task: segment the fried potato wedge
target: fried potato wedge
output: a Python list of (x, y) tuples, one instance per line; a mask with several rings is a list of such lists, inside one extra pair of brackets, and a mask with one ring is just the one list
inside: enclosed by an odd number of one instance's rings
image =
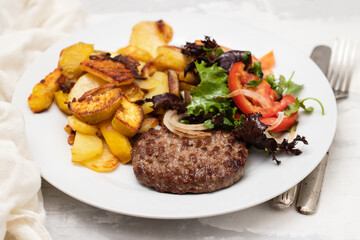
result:
[(173, 32), (172, 28), (168, 24), (161, 20), (155, 22), (153, 21), (144, 21), (137, 24), (133, 27), (132, 32), (129, 43), (131, 45), (150, 53), (152, 57), (156, 57), (157, 53), (157, 48), (170, 42), (173, 36)]
[(180, 97), (180, 92), (179, 81), (177, 73), (173, 70), (168, 70), (168, 78), (169, 92), (179, 97)]
[(195, 74), (191, 72), (188, 72), (185, 77), (184, 72), (185, 71), (178, 71), (179, 82), (180, 81), (185, 82), (193, 85), (197, 85), (201, 82), (200, 81), (199, 77)]
[(180, 91), (185, 90), (191, 91), (192, 90), (196, 89), (196, 86), (185, 82), (180, 81), (179, 83), (180, 89)]
[(89, 90), (93, 93), (86, 96), (88, 92), (83, 95), (84, 98), (80, 98), (77, 101), (69, 102), (69, 108), (72, 113), (78, 118), (86, 123), (91, 124), (96, 124), (111, 117), (119, 107), (122, 103), (122, 99), (121, 94), (119, 89), (115, 88), (108, 88), (100, 89), (103, 87), (98, 87), (99, 91), (95, 92), (94, 90)]
[(68, 117), (68, 125), (75, 131), (80, 132), (86, 134), (94, 134), (94, 135), (98, 132), (99, 128), (98, 130), (97, 126), (88, 124), (82, 121), (73, 115)]
[[(154, 80), (152, 81), (157, 81), (159, 84), (153, 89), (148, 92), (144, 97), (144, 99), (148, 98), (152, 98), (153, 96), (169, 92), (169, 85), (168, 78), (167, 74), (166, 74), (162, 72), (156, 72), (149, 78), (153, 78)], [(143, 104), (142, 107), (144, 114), (147, 114), (153, 111), (153, 103), (149, 102), (147, 102)]]
[(28, 98), (28, 103), (30, 108), (32, 112), (37, 113), (47, 110), (51, 105), (54, 99), (55, 93), (55, 92), (59, 90), (59, 84), (60, 82), (65, 80), (61, 73), (60, 69), (58, 68), (52, 72), (45, 77), (45, 78), (35, 85), (32, 92)]
[(159, 122), (158, 118), (157, 118), (151, 117), (153, 118), (146, 118), (144, 119), (141, 127), (139, 131), (139, 133), (148, 132), (151, 128), (155, 128), (158, 124), (159, 126)]
[(129, 46), (122, 48), (118, 49), (117, 52), (118, 54), (127, 55), (133, 57), (135, 60), (143, 62), (148, 62), (152, 60), (153, 58), (151, 54), (145, 50), (139, 48), (135, 46), (129, 45)]
[(139, 63), (131, 57), (123, 55), (118, 55), (114, 57), (111, 57), (110, 53), (106, 53), (108, 54), (93, 55), (88, 59), (80, 63), (82, 70), (83, 70), (92, 74), (108, 82), (117, 84), (118, 85), (126, 85), (131, 83), (134, 79), (134, 78), (138, 76), (138, 69)]
[(185, 70), (185, 69), (188, 64), (185, 55), (181, 53), (181, 49), (177, 47), (171, 46), (159, 46), (157, 50), (157, 57), (153, 60), (154, 64), (155, 65), (157, 70), (163, 70), (170, 69), (182, 71)]
[(103, 145), (103, 151), (101, 155), (98, 155), (93, 158), (89, 159), (90, 160), (81, 161), (80, 164), (94, 171), (99, 172), (108, 172), (112, 171), (118, 167), (119, 163), (119, 161), (117, 157), (113, 154), (112, 153), (108, 145), (104, 142)]
[(79, 162), (83, 161), (88, 160), (102, 154), (103, 150), (103, 145), (102, 141), (97, 135), (91, 134), (84, 134), (80, 132), (76, 132), (73, 146), (71, 150), (72, 157), (72, 161), (75, 162)]
[(138, 84), (138, 86), (142, 89), (151, 90), (155, 88), (159, 85), (159, 80), (158, 82), (156, 78), (154, 78), (150, 77), (145, 80), (135, 80), (134, 82)]
[(132, 84), (121, 86), (119, 87), (121, 94), (125, 95), (126, 98), (131, 102), (136, 102), (144, 99), (145, 93), (142, 91), (137, 83), (133, 82)]
[(58, 91), (54, 93), (55, 99), (55, 101), (60, 110), (64, 113), (68, 115), (70, 115), (72, 114), (68, 107), (68, 96), (69, 94), (64, 92), (61, 90)]
[(125, 164), (131, 160), (131, 151), (132, 147), (129, 140), (126, 136), (122, 134), (118, 131), (114, 129), (111, 123), (111, 121), (105, 121), (99, 124), (99, 126), (102, 134), (104, 138), (112, 153), (119, 159), (122, 164)]
[(139, 132), (144, 116), (142, 108), (138, 105), (127, 100), (126, 97), (122, 96), (121, 99), (121, 103), (112, 121), (112, 126), (118, 131), (124, 135), (130, 137), (134, 136), (135, 134)]
[(89, 73), (86, 73), (78, 79), (74, 86), (72, 88), (68, 96), (68, 101), (71, 102), (71, 101), (79, 99), (84, 93), (95, 88), (97, 88), (104, 85), (108, 83), (100, 78), (93, 75)]
[(152, 61), (150, 61), (145, 64), (141, 70), (141, 75), (143, 78), (147, 78), (153, 75), (157, 70), (157, 68), (154, 62)]
[(79, 77), (83, 71), (80, 67), (80, 63), (85, 60), (89, 58), (89, 56), (93, 53), (94, 49), (93, 45), (80, 42), (78, 43), (70, 46), (66, 48), (61, 51), (60, 58), (58, 64), (59, 67), (61, 71), (64, 76), (70, 79), (74, 79)]

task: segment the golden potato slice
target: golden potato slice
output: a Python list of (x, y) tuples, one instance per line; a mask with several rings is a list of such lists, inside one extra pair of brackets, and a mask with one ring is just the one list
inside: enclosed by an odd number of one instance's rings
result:
[(105, 121), (99, 124), (101, 132), (104, 138), (112, 153), (119, 159), (122, 164), (125, 164), (131, 160), (131, 151), (132, 147), (128, 138), (112, 127), (111, 121)]
[(145, 118), (143, 121), (142, 125), (139, 131), (139, 133), (148, 132), (151, 128), (155, 128), (158, 124), (159, 126), (159, 122), (158, 118)]
[(145, 50), (138, 48), (135, 46), (129, 45), (129, 46), (122, 48), (118, 49), (117, 52), (118, 54), (127, 55), (132, 57), (136, 60), (138, 61), (147, 62), (153, 59), (153, 58), (150, 53)]
[(75, 131), (80, 132), (86, 134), (93, 134), (95, 135), (97, 133), (98, 129), (96, 126), (88, 124), (84, 122), (72, 115), (68, 117), (68, 125)]
[(180, 91), (185, 90), (191, 91), (192, 90), (196, 89), (196, 86), (185, 82), (180, 81), (179, 83), (180, 89)]
[(159, 46), (157, 50), (158, 53), (157, 57), (153, 60), (154, 64), (155, 65), (157, 70), (162, 70), (171, 69), (183, 71), (187, 67), (188, 63), (185, 57), (186, 56), (181, 53), (181, 49), (177, 47), (169, 46)]
[(47, 110), (51, 105), (54, 99), (55, 93), (55, 92), (59, 90), (59, 84), (60, 82), (65, 80), (63, 76), (62, 77), (61, 72), (59, 68), (56, 68), (52, 73), (48, 74), (45, 78), (35, 85), (32, 92), (28, 98), (28, 103), (30, 108), (34, 113), (38, 113)]
[(150, 61), (145, 64), (141, 70), (141, 75), (143, 78), (147, 78), (151, 76), (156, 72), (157, 68), (153, 61)]
[(170, 42), (172, 38), (173, 34), (172, 28), (168, 24), (161, 20), (156, 22), (150, 21), (144, 21), (137, 24), (133, 27), (132, 32), (129, 44), (138, 48), (146, 51), (150, 53), (152, 57), (156, 57), (157, 53), (157, 48)]
[(114, 117), (112, 121), (112, 126), (118, 131), (124, 135), (127, 136), (131, 137), (138, 133), (141, 127), (142, 122), (144, 118), (144, 115), (141, 107), (138, 105), (127, 100), (126, 97), (122, 96), (121, 99), (121, 104), (116, 112)]
[(168, 70), (168, 78), (169, 92), (179, 97), (180, 97), (180, 92), (179, 81), (177, 73), (173, 70)]
[(103, 145), (102, 141), (97, 135), (91, 134), (84, 134), (80, 132), (75, 133), (75, 138), (74, 142), (72, 150), (71, 148), (72, 160), (74, 162), (79, 162), (91, 159), (98, 155), (101, 155), (103, 151)]
[(95, 88), (97, 88), (108, 83), (108, 82), (105, 81), (89, 73), (87, 73), (80, 77), (72, 88), (68, 96), (68, 101), (71, 102), (71, 101), (79, 99), (84, 93)]
[(64, 113), (68, 115), (70, 115), (72, 114), (68, 107), (68, 96), (69, 94), (64, 92), (61, 90), (58, 91), (54, 93), (55, 99), (55, 101), (60, 110)]
[(78, 43), (73, 45), (66, 48), (61, 51), (59, 62), (58, 64), (61, 71), (63, 75), (70, 79), (74, 79), (79, 77), (83, 70), (80, 67), (80, 63), (85, 60), (89, 58), (89, 57), (93, 52), (94, 49), (92, 44), (88, 44), (80, 42)]
[(99, 172), (108, 172), (112, 171), (117, 168), (119, 164), (119, 159), (118, 161), (117, 157), (112, 154), (108, 145), (104, 142), (103, 145), (103, 151), (101, 155), (98, 155), (91, 159), (83, 161), (80, 162), (80, 164), (94, 171)]
[(200, 81), (199, 77), (195, 74), (191, 72), (188, 72), (185, 77), (184, 75), (184, 71), (178, 71), (179, 82), (180, 81), (185, 82), (193, 85), (197, 85), (201, 82)]
[(117, 84), (118, 85), (126, 85), (131, 83), (134, 79), (134, 78), (138, 76), (138, 69), (139, 63), (130, 56), (120, 55), (113, 57), (111, 57), (110, 53), (106, 53), (108, 54), (103, 54), (90, 56), (90, 58), (84, 61), (80, 64), (83, 70), (101, 78), (102, 79), (108, 82)]
[(137, 83), (134, 82), (128, 85), (122, 86), (119, 87), (121, 94), (125, 95), (126, 98), (131, 102), (136, 102), (144, 99), (145, 93), (142, 91)]
[[(156, 88), (153, 89), (148, 92), (144, 97), (144, 99), (148, 98), (152, 98), (153, 96), (162, 94), (168, 92), (169, 92), (169, 87), (168, 78), (167, 74), (166, 74), (162, 72), (156, 72), (150, 77), (156, 79), (154, 80), (159, 82), (159, 83)], [(142, 107), (144, 114), (147, 114), (153, 111), (153, 103), (149, 102), (147, 102), (143, 104)]]
[(145, 80), (135, 80), (134, 82), (138, 84), (138, 86), (142, 89), (151, 90), (155, 88), (155, 87), (159, 85), (159, 83), (156, 78), (150, 77)]
[[(119, 107), (122, 103), (120, 90), (116, 88), (105, 88), (98, 91), (83, 98), (79, 98), (77, 101), (69, 102), (69, 108), (72, 113), (78, 118), (86, 123), (91, 124), (96, 124), (111, 117)], [(88, 92), (93, 92), (93, 89)], [(86, 93), (82, 96), (84, 96), (88, 93)]]

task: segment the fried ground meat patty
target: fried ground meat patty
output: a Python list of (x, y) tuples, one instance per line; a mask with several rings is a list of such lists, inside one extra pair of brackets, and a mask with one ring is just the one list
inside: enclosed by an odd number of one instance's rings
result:
[(211, 137), (196, 139), (185, 138), (174, 134), (165, 128), (158, 130), (151, 129), (149, 132), (141, 134), (135, 142), (132, 151), (132, 164), (135, 175), (139, 182), (160, 192), (167, 192), (180, 194), (187, 193), (197, 193), (210, 192), (230, 186), (236, 182), (242, 177), (248, 153), (244, 143), (237, 141), (233, 135), (220, 131), (213, 133)]

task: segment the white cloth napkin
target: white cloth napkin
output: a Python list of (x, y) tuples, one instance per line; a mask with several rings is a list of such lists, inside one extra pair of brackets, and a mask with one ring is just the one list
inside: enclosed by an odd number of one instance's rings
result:
[(0, 239), (52, 239), (44, 226), (45, 213), (40, 189), (41, 183), (40, 171), (38, 165), (32, 161), (25, 135), (23, 117), (9, 102), (18, 80), (23, 72), (45, 49), (68, 33), (78, 29), (83, 25), (84, 15), (80, 2), (73, 0), (64, 0), (60, 1), (50, 0), (0, 0), (0, 121)]

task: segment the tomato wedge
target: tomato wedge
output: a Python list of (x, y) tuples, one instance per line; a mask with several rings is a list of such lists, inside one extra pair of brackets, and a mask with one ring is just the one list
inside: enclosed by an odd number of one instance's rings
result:
[[(270, 131), (273, 132), (278, 132), (285, 131), (291, 128), (296, 122), (298, 118), (298, 112), (296, 112), (288, 116), (285, 115), (283, 119), (279, 125)], [(275, 122), (277, 118), (275, 117), (271, 117), (267, 118), (260, 118), (260, 121), (267, 125), (271, 125)]]
[[(243, 69), (245, 66), (241, 61), (233, 65), (230, 71), (228, 81), (228, 86), (231, 93), (239, 89), (243, 89), (246, 90), (247, 94), (240, 94), (233, 97), (234, 102), (243, 113), (247, 115), (251, 113), (260, 113), (262, 116), (261, 121), (270, 125), (276, 120), (277, 113), (284, 110), (288, 105), (295, 102), (295, 98), (291, 95), (284, 95), (280, 101), (277, 101), (279, 98), (275, 91), (272, 89), (270, 84), (264, 80), (260, 82), (256, 89), (251, 87), (246, 87), (246, 84), (253, 80), (259, 80), (259, 78)], [(286, 130), (292, 126), (297, 121), (297, 113), (289, 117), (285, 116), (282, 122), (277, 127), (272, 130), (272, 132), (276, 132)]]

